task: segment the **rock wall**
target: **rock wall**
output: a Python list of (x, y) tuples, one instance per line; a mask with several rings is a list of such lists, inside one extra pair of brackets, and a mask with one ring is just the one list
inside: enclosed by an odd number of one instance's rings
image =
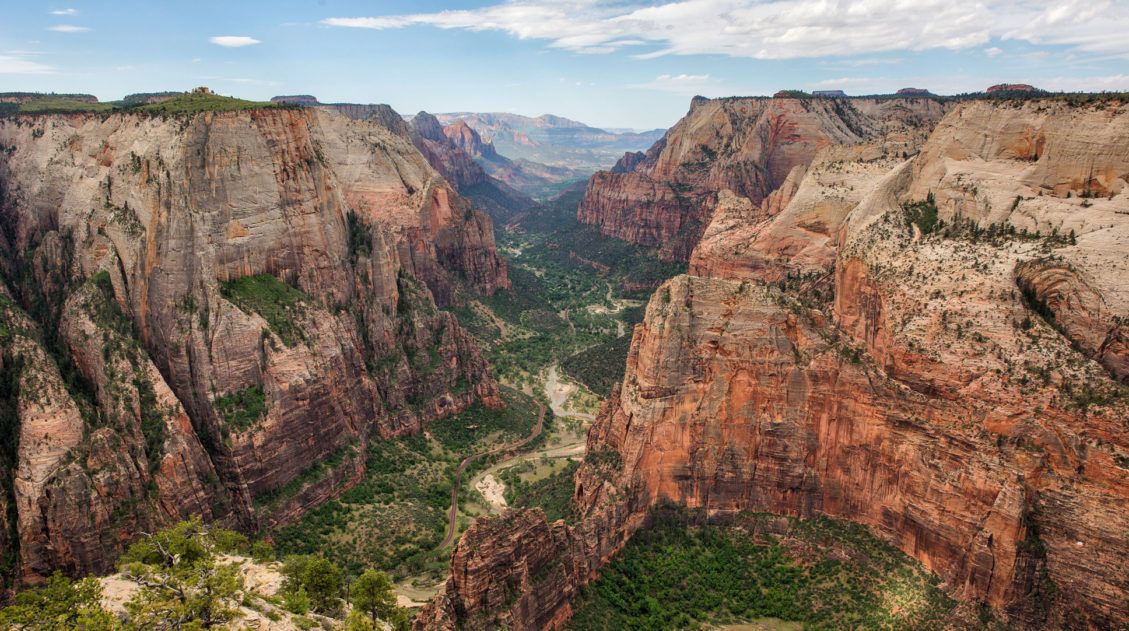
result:
[(489, 143), (483, 143), (477, 133), (460, 120), (444, 129), (435, 116), (421, 111), (411, 120), (411, 135), (412, 141), (433, 167), (438, 171), (477, 207), (485, 211), (495, 221), (506, 222), (514, 215), (535, 206), (536, 202), (524, 194), (486, 172), (478, 160), (482, 160), (482, 164), (493, 164), (490, 160), (506, 163), (510, 161), (497, 155)]
[(475, 402), (502, 404), (473, 339), (435, 302), (453, 303), (461, 292), (489, 293), (508, 285), (504, 261), (495, 253), (491, 221), (461, 198), (402, 134), (325, 109), (262, 110), (160, 118), (126, 114), (16, 117), (0, 121), (0, 269), (4, 282), (4, 367), (16, 403), (9, 419), (10, 461), (5, 501), (16, 508), (16, 541), (5, 541), (5, 554), (19, 559), (17, 577), (30, 583), (58, 568), (73, 573), (105, 571), (135, 533), (195, 514), (252, 530), (280, 523), (342, 491), (363, 474), (365, 441), (415, 432), (432, 419), (458, 412)]
[[(1047, 100), (999, 114), (1007, 105), (972, 102), (950, 113), (915, 158), (904, 160), (889, 147), (898, 134), (864, 146), (825, 149), (806, 170), (781, 212), (766, 218), (753, 200), (725, 191), (692, 260), (691, 274), (670, 280), (655, 292), (633, 336), (625, 378), (590, 429), (586, 461), (577, 473), (574, 502), (583, 519), (543, 545), (576, 565), (556, 591), (576, 591), (641, 526), (653, 505), (670, 500), (716, 514), (753, 510), (800, 516), (828, 515), (858, 521), (938, 574), (947, 590), (961, 599), (987, 603), (1017, 628), (1112, 628), (1129, 618), (1129, 584), (1122, 566), (1129, 551), (1129, 394), (1119, 379), (1125, 356), (1122, 327), (1129, 310), (1121, 277), (1129, 248), (1129, 189), (1123, 176), (1104, 184), (1115, 194), (1099, 198), (1037, 193), (1058, 179), (1060, 152), (1080, 144), (1048, 141), (1035, 161), (1011, 155), (952, 152), (953, 130), (983, 137), (974, 147), (995, 147), (997, 136), (1016, 125), (1082, 130), (1101, 128), (1114, 137), (1095, 138), (1090, 153), (1072, 156), (1105, 173), (1128, 141), (1129, 109), (1117, 102), (1078, 107)], [(537, 584), (523, 589), (500, 614), (490, 600), (466, 596), (533, 557), (526, 549), (479, 540), (474, 547), (497, 557), (465, 564), (457, 554), (447, 595), (432, 604), (420, 625), (487, 619), (526, 629), (544, 621), (555, 626), (568, 607), (536, 598)], [(940, 223), (912, 222), (911, 208), (937, 204)], [(1038, 235), (1013, 228), (1023, 220), (1044, 228)], [(474, 537), (490, 536), (492, 527), (475, 525)], [(963, 215), (950, 203), (965, 199)]]
[(446, 179), (459, 189), (487, 183), (487, 175), (470, 154), (459, 145), (448, 138), (443, 127), (434, 116), (426, 112), (419, 112), (411, 121), (414, 142), (436, 170), (443, 174)]
[(730, 190), (757, 206), (786, 181), (795, 166), (806, 166), (822, 147), (857, 144), (897, 131), (907, 137), (922, 137), (933, 127), (950, 106), (935, 100), (915, 98), (870, 100), (857, 99), (731, 98), (713, 100), (695, 97), (688, 113), (642, 156), (628, 153), (612, 171), (594, 173), (578, 210), (578, 221), (598, 226), (604, 234), (658, 250), (663, 259), (686, 261), (711, 219), (719, 191)]

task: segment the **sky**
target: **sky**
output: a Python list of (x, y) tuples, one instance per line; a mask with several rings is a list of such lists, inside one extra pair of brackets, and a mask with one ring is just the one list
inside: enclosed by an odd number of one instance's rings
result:
[(769, 95), (781, 89), (841, 89), (850, 94), (888, 93), (903, 87), (927, 88), (940, 95), (976, 91), (1000, 82), (1021, 82), (1056, 91), (1129, 90), (1129, 0), (396, 0), (363, 2), (359, 0), (59, 0), (0, 0), (0, 91), (84, 92), (112, 101), (129, 93), (187, 89), (204, 84), (221, 93), (259, 100), (282, 94), (313, 94), (324, 102), (388, 103), (400, 112), (500, 111), (532, 115), (551, 113), (603, 127), (647, 129), (669, 127), (687, 111), (691, 96)]

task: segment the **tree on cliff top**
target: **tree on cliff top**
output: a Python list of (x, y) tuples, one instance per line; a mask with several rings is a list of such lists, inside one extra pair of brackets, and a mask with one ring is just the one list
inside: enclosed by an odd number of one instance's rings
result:
[(118, 563), (124, 577), (139, 584), (143, 589), (125, 605), (129, 615), (129, 627), (140, 629), (180, 629), (209, 628), (231, 621), (240, 615), (239, 608), (244, 580), (236, 564), (216, 562), (219, 554), (236, 551), (246, 547), (247, 539), (235, 532), (206, 526), (197, 518), (153, 535), (148, 535), (132, 545)]
[(406, 614), (396, 603), (396, 598), (391, 580), (385, 572), (369, 569), (364, 572), (353, 584), (351, 588), (351, 601), (355, 609), (365, 612), (371, 619), (374, 624), (378, 620), (384, 620), (390, 622), (397, 630), (408, 621)]

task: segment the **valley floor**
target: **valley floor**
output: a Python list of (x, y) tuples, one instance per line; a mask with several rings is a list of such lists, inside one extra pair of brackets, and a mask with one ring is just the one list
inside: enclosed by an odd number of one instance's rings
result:
[[(576, 201), (565, 198), (530, 226), (512, 226), (497, 239), (509, 259), (514, 288), (488, 298), (471, 299), (452, 311), (480, 343), (501, 385), (507, 408), (499, 412), (476, 407), (456, 417), (432, 423), (421, 436), (370, 443), (365, 481), (339, 498), (313, 510), (273, 535), (280, 554), (321, 552), (353, 573), (370, 566), (386, 570), (394, 577), (401, 605), (420, 606), (437, 592), (445, 579), (450, 546), (479, 516), (498, 514), (509, 507), (541, 506), (552, 519), (571, 516), (572, 476), (584, 455), (587, 428), (614, 381), (621, 380), (632, 326), (642, 316), (640, 297), (621, 295), (620, 277), (606, 274), (559, 251), (561, 232), (582, 233), (567, 205)], [(547, 406), (541, 434), (519, 449), (505, 448), (531, 436), (543, 406)], [(457, 479), (457, 499), (451, 532), (447, 514)], [(587, 242), (573, 237), (573, 246), (584, 251)], [(465, 472), (458, 476), (459, 464), (466, 460)], [(585, 238), (599, 245), (600, 239), (588, 234)]]

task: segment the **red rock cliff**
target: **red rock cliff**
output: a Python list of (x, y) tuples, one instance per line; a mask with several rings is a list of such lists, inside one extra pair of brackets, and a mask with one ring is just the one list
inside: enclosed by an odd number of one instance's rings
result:
[[(353, 121), (330, 110), (308, 109), (210, 113), (161, 119), (124, 114), (21, 117), (0, 122), (0, 163), (4, 324), (1, 328), (7, 383), (16, 390), (13, 419), (20, 437), (9, 453), (12, 495), (4, 501), (16, 507), (18, 541), (4, 541), (6, 552), (18, 545), (21, 578), (30, 582), (58, 568), (72, 573), (103, 571), (135, 533), (196, 514), (252, 529), (290, 519), (359, 479), (366, 440), (419, 431), (424, 423), (475, 403), (501, 404), (475, 342), (435, 301), (451, 302), (459, 291), (488, 293), (507, 284), (504, 261), (495, 252), (490, 219), (469, 207), (412, 146), (409, 139), (376, 123)], [(227, 282), (261, 275), (268, 287), (239, 295)], [(258, 291), (286, 295), (283, 311), (257, 306)]]
[[(1018, 628), (1112, 628), (1129, 618), (1129, 582), (1122, 567), (1129, 551), (1128, 395), (1119, 381), (1126, 356), (1120, 325), (1129, 313), (1129, 297), (1118, 280), (1129, 246), (1129, 187), (1124, 178), (1102, 181), (1111, 194), (1100, 199), (1037, 194), (1060, 185), (1064, 154), (1081, 150), (1099, 173), (1116, 172), (1129, 137), (1129, 110), (1118, 102), (1075, 108), (1056, 102), (1031, 103), (1000, 116), (1000, 105), (974, 101), (950, 113), (916, 158), (904, 162), (885, 139), (870, 147), (826, 150), (812, 163), (783, 210), (766, 219), (752, 201), (727, 192), (694, 256), (690, 275), (670, 280), (656, 291), (634, 333), (625, 378), (590, 430), (586, 462), (577, 473), (574, 500), (584, 519), (556, 536), (533, 535), (570, 567), (557, 591), (575, 591), (644, 522), (648, 507), (666, 499), (717, 513), (755, 510), (807, 517), (822, 514), (858, 521), (938, 574), (951, 594), (987, 603)], [(568, 607), (539, 598), (536, 584), (522, 589), (509, 608), (472, 595), (533, 557), (525, 548), (482, 540), (475, 547), (498, 555), (469, 564), (457, 554), (446, 596), (429, 605), (422, 627), (475, 618), (514, 625), (557, 624)], [(1035, 161), (990, 151), (1017, 125), (1047, 140)], [(906, 203), (936, 201), (943, 224), (929, 232), (907, 221)], [(1067, 142), (1073, 134), (1101, 128), (1089, 143)], [(1009, 229), (1025, 222), (1044, 227), (1039, 235)], [(489, 535), (494, 527), (475, 524), (474, 536)]]
[(686, 260), (711, 219), (719, 191), (730, 190), (759, 206), (768, 195), (782, 185), (794, 167), (807, 165), (819, 150), (830, 145), (857, 144), (896, 129), (910, 135), (927, 133), (949, 107), (935, 100), (910, 98), (881, 100), (845, 99), (742, 98), (711, 99), (695, 98), (688, 114), (641, 157), (630, 154), (611, 171), (593, 174), (578, 211), (579, 221), (598, 226), (604, 234), (637, 244), (657, 248), (662, 258)]

